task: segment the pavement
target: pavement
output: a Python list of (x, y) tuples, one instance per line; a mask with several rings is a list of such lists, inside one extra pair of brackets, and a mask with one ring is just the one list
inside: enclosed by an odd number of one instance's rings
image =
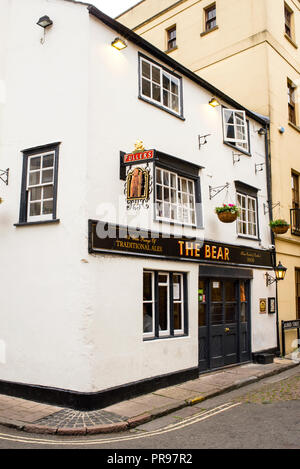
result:
[(154, 392), (112, 405), (103, 409), (91, 411), (78, 411), (68, 408), (59, 407), (4, 395), (0, 395), (0, 424), (33, 433), (67, 435), (83, 435), (118, 432), (125, 431), (185, 407), (194, 405), (205, 400), (280, 373), (299, 365), (288, 358), (275, 358), (273, 363), (265, 365), (251, 363), (240, 365), (201, 375), (196, 379), (185, 382), (181, 384), (160, 389)]

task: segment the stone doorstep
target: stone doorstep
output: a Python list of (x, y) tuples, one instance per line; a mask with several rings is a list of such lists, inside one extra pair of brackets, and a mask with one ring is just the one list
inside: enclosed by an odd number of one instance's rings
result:
[(282, 366), (270, 369), (266, 373), (261, 376), (254, 376), (244, 377), (240, 376), (242, 379), (236, 381), (232, 384), (225, 386), (214, 391), (197, 396), (192, 399), (181, 400), (174, 400), (173, 403), (151, 410), (151, 412), (145, 412), (139, 415), (128, 417), (127, 421), (101, 425), (78, 427), (49, 427), (32, 423), (32, 424), (19, 421), (14, 419), (4, 418), (0, 417), (0, 424), (28, 432), (32, 433), (66, 435), (80, 435), (104, 433), (110, 433), (124, 431), (168, 414), (185, 407), (195, 405), (203, 401), (246, 385), (280, 373), (288, 369), (296, 367), (299, 364), (290, 362), (285, 364), (280, 363)]

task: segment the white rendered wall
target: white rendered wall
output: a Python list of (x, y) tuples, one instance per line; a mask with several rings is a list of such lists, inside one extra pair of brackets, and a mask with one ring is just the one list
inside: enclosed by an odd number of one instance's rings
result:
[[(205, 230), (197, 230), (197, 236), (222, 242), (257, 247), (269, 247), (268, 216), (263, 216), (262, 204), (267, 200), (265, 171), (255, 175), (255, 163), (264, 162), (264, 138), (253, 131), (260, 127), (251, 121), (252, 157), (242, 156), (240, 164), (232, 165), (232, 149), (223, 144), (221, 108), (213, 109), (207, 105), (211, 95), (189, 80), (183, 79), (185, 122), (138, 99), (138, 49), (132, 43), (121, 53), (111, 47), (111, 42), (117, 34), (89, 15), (86, 6), (57, 0), (5, 0), (0, 7), (4, 25), (0, 43), (0, 82), (4, 91), (0, 100), (0, 169), (11, 168), (8, 188), (1, 182), (0, 195), (5, 201), (0, 207), (1, 273), (0, 345), (5, 344), (5, 359), (0, 358), (0, 379), (82, 391), (96, 391), (138, 380), (195, 367), (198, 362), (198, 307), (197, 303), (198, 263), (140, 259), (124, 256), (88, 255), (88, 218), (100, 219), (134, 225), (136, 214), (125, 210), (124, 181), (119, 180), (119, 151), (132, 151), (136, 139), (143, 139), (144, 145), (206, 167), (200, 172), (202, 192)], [(189, 337), (142, 342), (142, 273), (144, 268), (187, 272), (189, 291)], [(61, 141), (58, 180), (58, 224), (38, 226), (15, 227), (19, 213), (22, 167), (22, 149)], [(259, 188), (261, 246), (255, 241), (237, 238), (234, 224), (227, 226), (218, 222), (213, 208), (223, 202), (223, 194), (209, 201), (207, 185), (218, 186), (230, 181), (233, 198), (233, 180), (240, 180)], [(46, 33), (44, 46), (39, 43), (44, 31), (35, 24), (46, 13), (55, 23)], [(142, 210), (141, 227), (159, 229), (150, 211)], [(198, 150), (198, 134), (211, 133), (206, 146)], [(263, 324), (272, 340), (275, 318)], [(259, 331), (261, 317), (255, 319)], [(254, 346), (261, 347), (262, 338)]]
[[(81, 261), (87, 252), (85, 202), (86, 180), (88, 61), (88, 14), (86, 7), (56, 0), (11, 0), (1, 4), (1, 19), (3, 10), (7, 28), (5, 40), (1, 45), (0, 57), (6, 61), (5, 71), (0, 67), (0, 79), (5, 81), (6, 100), (0, 104), (0, 169), (10, 168), (8, 188), (1, 182), (0, 195), (5, 201), (0, 207), (1, 306), (0, 313), (1, 332), (0, 338), (5, 344), (5, 361), (0, 364), (0, 379), (5, 380), (80, 390), (89, 390), (90, 375), (89, 344), (86, 338), (86, 330), (89, 325), (88, 287), (84, 278), (85, 266)], [(20, 150), (59, 141), (63, 142), (60, 146), (58, 185), (58, 212), (59, 224), (19, 227), (13, 225), (18, 222), (23, 158)], [(39, 43), (44, 31), (35, 23), (46, 13), (53, 21), (53, 26), (47, 30), (44, 46)]]

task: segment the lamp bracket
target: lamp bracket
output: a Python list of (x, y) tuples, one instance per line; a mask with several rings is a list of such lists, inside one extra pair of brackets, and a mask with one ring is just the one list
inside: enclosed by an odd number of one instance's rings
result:
[(230, 184), (227, 182), (226, 184), (222, 186), (218, 186), (213, 188), (212, 186), (209, 186), (209, 195), (210, 201), (213, 198), (223, 190), (228, 188)]
[[(270, 211), (269, 206), (267, 203), (263, 203), (264, 215), (265, 215)], [(275, 203), (271, 205), (272, 209), (272, 211), (275, 207), (279, 206), (280, 208), (280, 202), (276, 202), (278, 203)]]
[(8, 184), (9, 172), (9, 168), (5, 170), (1, 170), (0, 168), (0, 178), (7, 186)]
[(211, 136), (211, 134), (208, 134), (204, 135), (198, 135), (199, 149), (200, 150), (201, 150), (201, 146), (205, 145), (207, 142), (207, 141), (206, 137)]
[(240, 162), (241, 153), (235, 153), (233, 150), (232, 154), (233, 162), (233, 166), (236, 163)]
[(264, 167), (265, 163), (261, 163), (259, 164), (255, 164), (255, 171), (256, 175), (258, 171), (259, 172), (263, 170), (263, 165)]
[(265, 275), (266, 279), (266, 286), (268, 286), (276, 282), (277, 282), (277, 281), (276, 277), (272, 277), (270, 274), (266, 273)]

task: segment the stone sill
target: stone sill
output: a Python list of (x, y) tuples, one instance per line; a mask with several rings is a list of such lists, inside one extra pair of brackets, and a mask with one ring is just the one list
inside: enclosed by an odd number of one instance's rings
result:
[(287, 40), (297, 49), (298, 49), (298, 47), (295, 41), (289, 36), (287, 36), (289, 35), (285, 33), (284, 35)]
[(215, 27), (209, 30), (205, 31), (200, 34), (200, 37), (202, 37), (210, 33), (219, 29), (218, 25), (217, 27), (216, 25)]
[(289, 121), (288, 123), (289, 125), (290, 126), (294, 129), (300, 133), (300, 127)]

